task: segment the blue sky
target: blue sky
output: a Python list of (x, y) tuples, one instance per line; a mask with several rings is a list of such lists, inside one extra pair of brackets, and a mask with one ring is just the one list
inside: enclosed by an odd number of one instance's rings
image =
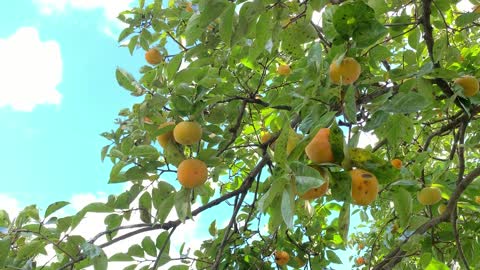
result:
[[(75, 206), (104, 198), (108, 194), (120, 193), (123, 185), (107, 185), (111, 162), (100, 163), (100, 149), (109, 142), (98, 134), (116, 128), (113, 122), (119, 110), (139, 101), (122, 90), (115, 80), (115, 67), (120, 66), (135, 74), (139, 67), (145, 64), (143, 53), (140, 49), (131, 57), (127, 49), (119, 46), (116, 40), (122, 26), (115, 20), (116, 14), (130, 5), (134, 0), (16, 0), (3, 7), (0, 23), (0, 116), (0, 140), (2, 144), (1, 170), (0, 208), (6, 208), (14, 212), (27, 205), (35, 203), (44, 209), (50, 203), (62, 200), (72, 201)], [(200, 217), (199, 224), (188, 223), (182, 229), (186, 239), (198, 243), (198, 236), (206, 236), (211, 217)], [(103, 226), (101, 218), (93, 228)], [(346, 264), (344, 269), (348, 269), (351, 264)], [(345, 264), (349, 260), (342, 257)], [(177, 239), (182, 242), (184, 236)], [(217, 221), (217, 226), (224, 223)]]
[[(144, 53), (141, 49), (131, 57), (127, 49), (120, 47), (116, 40), (123, 26), (115, 20), (116, 14), (129, 6), (134, 0), (19, 0), (9, 2), (0, 19), (0, 98), (0, 139), (2, 143), (0, 209), (6, 209), (13, 216), (26, 205), (36, 204), (43, 210), (51, 203), (62, 200), (71, 201), (73, 209), (79, 210), (87, 203), (106, 199), (107, 194), (118, 194), (124, 189), (124, 185), (111, 185), (107, 184), (112, 164), (107, 159), (105, 163), (100, 162), (100, 149), (109, 142), (99, 134), (116, 128), (114, 121), (120, 109), (129, 107), (140, 99), (132, 97), (117, 84), (114, 71), (118, 65), (136, 75), (139, 67), (145, 64)], [(182, 226), (181, 233), (174, 234), (172, 241), (177, 249), (184, 240), (197, 247), (201, 244), (199, 238), (207, 237), (211, 212), (204, 217), (200, 216), (196, 218), (197, 223), (188, 222)], [(104, 226), (102, 214), (89, 214), (88, 219), (76, 229), (76, 233), (89, 238), (96, 234)], [(145, 234), (128, 241), (120, 242), (113, 251), (105, 251), (111, 255), (120, 250), (125, 251), (132, 242), (140, 242)], [(177, 219), (173, 213), (169, 219)], [(156, 233), (151, 234), (154, 240)]]
[(143, 55), (137, 54), (131, 57), (125, 48), (120, 48), (110, 33), (118, 32), (121, 26), (108, 15), (112, 7), (73, 6), (74, 1), (64, 1), (66, 6), (54, 6), (47, 3), (63, 1), (43, 1), (19, 0), (9, 2), (0, 19), (0, 71), (1, 84), (0, 89), (0, 118), (3, 123), (0, 127), (0, 139), (3, 143), (1, 168), (2, 187), (1, 191), (23, 202), (35, 202), (42, 206), (55, 200), (68, 200), (74, 194), (89, 192), (114, 192), (120, 190), (121, 186), (107, 185), (110, 163), (100, 163), (100, 148), (108, 142), (98, 135), (102, 132), (114, 128), (113, 121), (121, 108), (130, 106), (136, 100), (118, 86), (113, 73), (117, 65), (136, 70), (143, 62)]

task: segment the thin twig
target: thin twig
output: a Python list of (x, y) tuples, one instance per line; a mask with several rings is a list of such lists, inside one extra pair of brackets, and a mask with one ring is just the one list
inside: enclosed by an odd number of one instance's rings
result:
[(161, 248), (153, 266), (152, 269), (155, 270), (158, 268), (160, 261), (162, 255), (165, 250), (168, 243), (169, 242), (172, 235), (175, 230), (176, 230), (177, 226), (174, 226), (170, 231), (166, 239)]
[(166, 31), (167, 35), (176, 43), (181, 47), (184, 52), (189, 50), (187, 49), (189, 48), (187, 48), (180, 42), (168, 31)]

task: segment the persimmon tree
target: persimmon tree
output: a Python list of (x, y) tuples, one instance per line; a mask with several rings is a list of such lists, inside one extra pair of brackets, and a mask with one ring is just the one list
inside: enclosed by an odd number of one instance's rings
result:
[[(5, 269), (79, 269), (91, 265), (98, 269), (107, 269), (109, 261), (125, 261), (128, 269), (156, 269), (168, 263), (175, 269), (324, 269), (338, 263), (361, 269), (449, 269), (455, 265), (465, 269), (480, 269), (479, 214), (479, 126), (480, 99), (477, 93), (480, 58), (478, 12), (458, 11), (455, 0), (359, 0), (355, 1), (327, 0), (284, 1), (264, 0), (243, 1), (225, 0), (171, 1), (167, 3), (138, 1), (137, 6), (120, 14), (119, 19), (128, 25), (118, 38), (135, 58), (147, 52), (145, 64), (136, 77), (121, 67), (115, 71), (119, 85), (135, 96), (138, 103), (119, 112), (118, 129), (102, 134), (110, 143), (101, 150), (102, 158), (113, 162), (109, 183), (129, 183), (129, 189), (120, 194), (110, 195), (106, 203), (93, 203), (71, 216), (55, 217), (55, 212), (68, 204), (60, 201), (39, 212), (35, 206), (28, 206), (12, 221), (4, 211), (0, 212), (0, 268)], [(170, 258), (170, 239), (173, 234), (180, 234), (183, 223), (200, 215), (210, 220), (209, 237), (196, 251), (179, 250), (180, 258)], [(105, 213), (105, 225), (93, 239), (87, 239), (72, 232), (89, 212)], [(146, 237), (123, 252), (108, 256), (102, 250), (148, 232), (157, 232), (158, 238)], [(372, 133), (379, 141), (360, 149), (359, 145), (363, 133)], [(360, 220), (361, 231), (348, 231), (353, 216)], [(337, 250), (354, 249), (352, 258), (339, 258)], [(187, 188), (177, 182), (177, 167), (185, 160), (180, 177)], [(39, 265), (39, 254), (50, 254), (51, 260)], [(220, 205), (228, 205), (229, 212), (214, 212)], [(127, 223), (138, 213), (138, 223)], [(179, 218), (167, 219), (172, 211)], [(209, 173), (205, 182), (205, 165)]]

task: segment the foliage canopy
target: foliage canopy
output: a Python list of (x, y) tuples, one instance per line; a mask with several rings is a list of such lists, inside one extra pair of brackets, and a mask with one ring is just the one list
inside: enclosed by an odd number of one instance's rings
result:
[[(138, 78), (121, 68), (116, 69), (117, 83), (140, 101), (132, 107), (121, 110), (117, 130), (101, 134), (112, 142), (102, 149), (101, 156), (113, 163), (109, 183), (130, 183), (127, 191), (109, 197), (107, 203), (93, 203), (71, 216), (55, 217), (55, 212), (69, 203), (57, 201), (41, 213), (35, 206), (26, 207), (14, 220), (0, 210), (0, 269), (79, 269), (92, 265), (98, 270), (107, 268), (109, 260), (130, 263), (125, 269), (155, 269), (170, 262), (171, 269), (286, 269), (275, 264), (274, 251), (286, 251), (290, 257), (287, 266), (298, 269), (323, 269), (339, 263), (365, 269), (447, 269), (456, 264), (465, 269), (480, 269), (479, 209), (480, 173), (478, 162), (480, 100), (478, 95), (466, 95), (454, 80), (465, 75), (478, 77), (480, 72), (479, 13), (458, 11), (455, 0), (366, 0), (362, 1), (320, 0), (288, 1), (267, 0), (239, 1), (217, 0), (171, 1), (164, 3), (158, 0), (147, 2), (140, 0), (135, 7), (120, 14), (119, 19), (128, 25), (120, 34), (119, 42), (125, 42), (131, 54), (156, 48), (161, 55), (159, 64), (141, 66)], [(211, 219), (210, 238), (196, 251), (180, 250), (180, 258), (170, 258), (170, 236), (181, 231), (182, 223), (204, 212)], [(351, 168), (363, 169), (376, 177), (379, 191), (375, 200), (367, 206), (354, 205), (351, 196)], [(176, 166), (188, 157), (202, 160), (209, 168), (208, 182), (193, 189), (183, 188), (176, 181)], [(305, 148), (320, 129), (329, 127), (328, 144), (335, 162), (315, 164), (305, 155)], [(332, 63), (339, 64), (347, 57), (354, 59), (361, 65), (361, 74), (353, 84), (332, 83), (328, 70)], [(201, 125), (201, 141), (192, 145), (177, 144), (171, 134), (175, 123), (194, 120)], [(89, 212), (106, 213), (105, 226), (94, 239), (87, 239), (72, 232)], [(156, 240), (146, 236), (141, 243), (133, 243), (128, 250), (108, 257), (103, 250), (133, 236), (153, 231), (159, 232)], [(417, 192), (431, 185), (441, 190), (442, 201), (425, 207), (417, 199)], [(301, 200), (298, 196), (329, 181), (329, 193), (310, 201)], [(227, 202), (232, 206), (225, 226), (210, 211)], [(363, 148), (358, 147), (362, 134), (372, 132), (378, 139), (377, 144)], [(353, 258), (338, 258), (336, 251), (361, 246)], [(349, 232), (351, 216), (360, 217), (362, 231)], [(46, 263), (39, 264), (39, 255), (47, 253), (48, 247), (56, 254)], [(166, 220), (172, 210), (179, 219)], [(128, 223), (138, 216), (138, 223)], [(160, 135), (162, 145), (155, 141)]]

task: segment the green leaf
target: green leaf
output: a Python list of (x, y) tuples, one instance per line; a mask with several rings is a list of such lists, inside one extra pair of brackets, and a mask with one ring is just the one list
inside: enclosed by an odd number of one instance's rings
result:
[(352, 164), (355, 167), (366, 170), (370, 172), (375, 175), (379, 183), (382, 185), (393, 182), (393, 181), (397, 180), (400, 174), (400, 171), (392, 166), (389, 162), (381, 158), (370, 152), (370, 150), (358, 148), (349, 149), (349, 153)]
[(105, 213), (112, 212), (113, 210), (113, 208), (109, 206), (104, 203), (96, 202), (92, 203), (91, 203), (84, 207), (81, 211), (90, 212), (101, 213)]
[(124, 182), (128, 180), (125, 176), (125, 175), (121, 173), (121, 171), (127, 164), (127, 163), (123, 161), (119, 161), (113, 166), (111, 170), (110, 175), (109, 183), (119, 183)]
[(427, 267), (423, 268), (426, 270), (449, 270), (450, 268), (443, 263), (439, 261), (434, 258), (433, 257)]
[(331, 250), (327, 250), (326, 252), (328, 261), (332, 263), (339, 264), (343, 264), (341, 260), (336, 254), (335, 252)]
[(209, 232), (211, 236), (216, 236), (217, 231), (216, 226), (216, 220), (213, 220), (210, 225), (209, 228)]
[(290, 164), (290, 166), (295, 175), (296, 189), (298, 194), (303, 195), (309, 190), (313, 188), (319, 187), (324, 184), (328, 180), (323, 177), (318, 170), (310, 166), (308, 166), (301, 162), (295, 161)]
[(9, 226), (11, 222), (8, 214), (5, 210), (0, 210), (0, 227), (7, 227)]
[[(175, 201), (175, 193), (171, 193), (166, 197), (158, 204), (154, 204), (154, 206), (157, 210), (156, 218), (158, 219), (158, 222), (163, 223), (166, 219), (171, 211), (174, 205)], [(156, 200), (155, 196), (155, 192), (153, 198), (154, 202)]]
[(480, 14), (479, 13), (472, 12), (468, 13), (462, 14), (456, 18), (455, 23), (458, 27), (463, 27), (469, 24), (470, 24), (479, 18), (480, 18)]
[(46, 210), (45, 213), (45, 218), (49, 216), (53, 213), (71, 203), (64, 201), (60, 201), (49, 205)]
[(355, 124), (356, 124), (356, 115), (357, 111), (356, 107), (355, 90), (355, 89), (351, 84), (346, 91), (344, 101), (345, 102), (344, 107), (344, 112), (347, 119), (350, 123)]
[(158, 249), (160, 250), (165, 246), (163, 253), (164, 254), (169, 254), (169, 253), (171, 242), (169, 238), (169, 232), (167, 231), (165, 231), (158, 235), (158, 236), (156, 239), (155, 244), (157, 248)]
[(170, 266), (169, 270), (188, 270), (189, 268), (189, 266), (185, 265), (176, 265), (171, 267)]
[(142, 247), (140, 245), (136, 244), (131, 246), (130, 246), (128, 250), (127, 254), (131, 256), (142, 258), (144, 257), (144, 251)]
[(350, 223), (350, 203), (346, 202), (344, 202), (339, 215), (339, 227), (340, 235), (342, 236), (343, 242), (344, 243), (346, 244), (348, 240), (348, 235)]
[(392, 193), (395, 209), (399, 218), (400, 225), (401, 227), (405, 227), (407, 226), (412, 213), (412, 198), (409, 192), (403, 188), (398, 188), (397, 190), (392, 192)]
[(287, 146), (290, 128), (288, 121), (285, 121), (281, 132), (280, 135), (275, 142), (274, 161), (278, 163), (286, 163), (287, 159)]
[(422, 269), (424, 269), (429, 265), (432, 259), (432, 254), (427, 252), (428, 253), (423, 253), (420, 257), (420, 267), (421, 265)]
[(108, 259), (104, 252), (102, 250), (101, 254), (93, 258), (92, 260), (94, 268), (94, 270), (107, 270), (108, 266)]
[(331, 125), (330, 129), (329, 142), (330, 142), (334, 159), (336, 164), (340, 164), (343, 162), (344, 156), (344, 137), (343, 132), (338, 126), (334, 120), (332, 127)]
[(151, 223), (151, 216), (152, 201), (151, 196), (149, 192), (144, 192), (140, 198), (139, 201), (140, 214), (140, 218), (143, 222), (147, 223)]
[(277, 196), (271, 204), (275, 207), (270, 207), (268, 213), (269, 216), (268, 227), (269, 232), (272, 233), (282, 224), (283, 220), (282, 211), (281, 207), (278, 207), (278, 205), (281, 205), (281, 200), (280, 196)]
[(135, 260), (129, 255), (124, 253), (117, 253), (115, 254), (109, 258), (109, 261), (131, 261)]
[(142, 167), (135, 166), (130, 168), (125, 172), (125, 174), (124, 175), (126, 179), (131, 180), (144, 180), (148, 178), (148, 176), (146, 168)]
[(119, 35), (117, 42), (121, 42), (122, 41), (126, 38), (131, 34), (135, 32), (133, 31), (136, 30), (132, 27), (127, 27), (129, 28), (125, 28)]
[(283, 190), (284, 190), (286, 183), (286, 179), (284, 178), (280, 178), (276, 179), (273, 179), (273, 182), (271, 186), (263, 196), (259, 199), (258, 203), (258, 207), (259, 211), (265, 213), (268, 208), (272, 203), (277, 196)]
[(272, 16), (271, 12), (266, 12), (260, 16), (256, 25), (256, 37), (249, 51), (249, 58), (250, 62), (254, 62), (261, 53), (265, 50), (265, 46), (268, 40), (271, 35), (269, 35), (269, 30), (271, 34), (272, 24), (271, 26), (272, 20)]
[(410, 237), (408, 242), (402, 246), (401, 245), (401, 249), (409, 253), (414, 252), (420, 249), (421, 247), (421, 243), (424, 238), (424, 236), (416, 234)]
[(332, 195), (333, 198), (338, 201), (346, 201), (350, 199), (351, 187), (351, 178), (349, 173), (345, 171), (341, 172), (333, 172), (331, 173), (331, 177), (329, 183), (329, 185)]
[(295, 23), (291, 24), (285, 29), (281, 32), (280, 36), (281, 42), (281, 49), (285, 52), (293, 57), (298, 58), (304, 57), (305, 55), (304, 49), (302, 48), (302, 44), (313, 41), (316, 37), (316, 33), (315, 29), (308, 20), (302, 20), (304, 19), (295, 21)]
[(408, 44), (413, 48), (417, 48), (418, 45), (420, 40), (420, 36), (421, 34), (419, 28), (416, 28), (416, 29), (410, 32), (408, 36)]
[[(107, 215), (104, 220), (104, 224), (107, 226), (107, 230), (111, 230), (121, 225), (123, 218), (123, 216), (118, 214), (109, 214), (111, 215)], [(113, 232), (113, 233), (107, 235), (107, 239), (110, 240), (114, 237), (116, 236), (117, 232)]]
[(404, 115), (400, 114), (395, 114), (390, 116), (384, 125), (376, 130), (377, 134), (387, 139), (390, 146), (397, 147), (404, 141), (409, 142), (413, 138), (414, 130), (413, 123), (412, 119)]
[(219, 29), (220, 38), (228, 45), (230, 45), (233, 31), (233, 20), (235, 13), (235, 4), (233, 3), (229, 3), (228, 6), (225, 11), (220, 18), (220, 22)]
[(130, 40), (127, 46), (128, 46), (129, 51), (132, 56), (133, 54), (133, 53), (137, 45), (137, 43), (139, 36), (137, 35), (135, 36), (133, 36)]
[(117, 67), (116, 72), (116, 77), (118, 84), (127, 90), (134, 92), (136, 91), (136, 85), (138, 84), (134, 78), (130, 73), (123, 69), (119, 67)]
[(153, 241), (149, 236), (146, 236), (142, 241), (142, 246), (145, 252), (149, 255), (155, 257), (157, 256), (157, 249), (154, 242)]
[(43, 252), (44, 254), (45, 250), (44, 252), (45, 243), (37, 240), (38, 241), (33, 241), (22, 246), (18, 249), (17, 258), (22, 259), (26, 259)]
[(369, 23), (363, 24), (362, 24), (357, 31), (354, 32), (353, 36), (353, 40), (357, 41), (356, 42), (357, 47), (367, 47), (373, 44), (378, 40), (387, 34), (387, 30), (384, 26), (384, 25), (379, 22), (375, 20), (374, 20)]
[(191, 16), (187, 24), (187, 26), (185, 30), (185, 34), (184, 34), (186, 38), (187, 44), (189, 46), (193, 45), (196, 40), (203, 34), (205, 28), (207, 27), (208, 23), (202, 22), (201, 15), (201, 14), (196, 13)]
[(233, 33), (232, 42), (232, 46), (245, 37), (250, 30), (255, 24), (257, 20), (259, 15), (264, 12), (265, 9), (261, 1), (257, 0), (246, 2), (240, 8), (237, 27)]
[(183, 54), (181, 53), (179, 53), (170, 60), (167, 66), (167, 74), (168, 78), (173, 79), (179, 68), (182, 62), (183, 58)]
[(103, 162), (106, 156), (109, 149), (110, 145), (107, 145), (103, 147), (101, 151), (101, 161)]
[(10, 239), (8, 238), (4, 238), (6, 239), (0, 239), (0, 267), (4, 267), (5, 265), (6, 260), (9, 255), (10, 247)]
[(392, 100), (383, 107), (384, 111), (395, 113), (411, 113), (420, 111), (427, 107), (430, 103), (424, 96), (415, 92), (411, 91), (407, 93), (400, 93), (395, 96)]
[(164, 153), (166, 161), (170, 164), (175, 165), (173, 166), (178, 166), (178, 164), (185, 159), (186, 159), (184, 155), (178, 148), (176, 143), (171, 140), (169, 140), (164, 150)]
[(283, 220), (289, 229), (293, 229), (293, 219), (295, 210), (295, 206), (294, 195), (292, 189), (287, 187), (283, 192), (282, 195), (281, 208), (281, 212)]
[(175, 193), (175, 208), (178, 216), (181, 221), (184, 222), (187, 218), (191, 217), (191, 202), (190, 202), (192, 190), (190, 189), (182, 188), (181, 190)]
[(141, 157), (149, 159), (156, 160), (158, 159), (160, 155), (157, 149), (154, 147), (150, 145), (137, 145), (139, 146), (135, 146), (130, 152), (131, 155), (135, 157)]
[(357, 1), (355, 2), (347, 3), (338, 7), (333, 15), (333, 22), (335, 29), (340, 35), (342, 38), (351, 37), (356, 41), (358, 47), (366, 47), (372, 44), (387, 33), (386, 28), (376, 20), (374, 10), (369, 6), (361, 1)]
[(139, 264), (133, 264), (128, 266), (124, 268), (122, 269), (124, 270), (135, 270), (138, 265)]
[(205, 25), (209, 24), (222, 15), (222, 14), (228, 6), (229, 2), (226, 0), (200, 0), (199, 3), (199, 10), (201, 15), (200, 22)]
[(380, 110), (378, 110), (371, 116), (364, 128), (364, 131), (370, 131), (376, 129), (381, 126), (388, 120), (389, 114), (384, 111)]

